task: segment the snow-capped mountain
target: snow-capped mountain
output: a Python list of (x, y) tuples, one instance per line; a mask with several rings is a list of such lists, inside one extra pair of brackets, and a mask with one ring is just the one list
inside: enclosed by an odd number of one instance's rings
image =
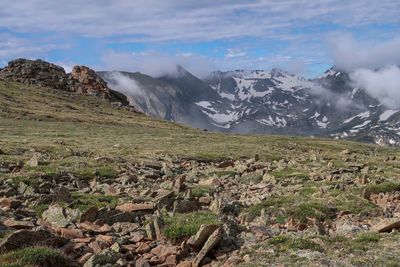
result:
[[(127, 94), (131, 94), (131, 102), (142, 111), (153, 116), (211, 130), (240, 133), (257, 133), (328, 136), (337, 138), (361, 140), (368, 142), (400, 145), (400, 110), (387, 109), (376, 100), (372, 98), (361, 88), (354, 88), (348, 74), (338, 70), (334, 67), (328, 70), (316, 79), (308, 79), (276, 69), (271, 71), (255, 70), (251, 71), (243, 70), (238, 70), (226, 72), (217, 71), (212, 73), (204, 80), (199, 79), (182, 68), (178, 66), (176, 74), (162, 77), (155, 78), (138, 73), (116, 72), (103, 72), (99, 73), (108, 83), (111, 88)], [(120, 80), (133, 80), (137, 88), (131, 90), (129, 83)]]

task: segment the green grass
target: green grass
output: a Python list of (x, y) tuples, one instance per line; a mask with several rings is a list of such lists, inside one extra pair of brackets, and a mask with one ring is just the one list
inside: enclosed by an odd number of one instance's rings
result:
[(279, 251), (284, 252), (289, 250), (293, 251), (300, 250), (309, 250), (318, 251), (322, 252), (323, 250), (321, 246), (313, 241), (306, 238), (288, 236), (286, 235), (280, 235), (270, 239), (268, 242), (269, 245), (271, 245)]
[(260, 215), (263, 208), (267, 214), (268, 214), (275, 218), (274, 222), (280, 223), (284, 222), (286, 218), (292, 218), (299, 222), (303, 223), (307, 223), (308, 218), (313, 218), (322, 221), (332, 219), (335, 215), (334, 211), (329, 207), (321, 200), (313, 200), (306, 196), (308, 195), (301, 196), (285, 195), (276, 195), (260, 203), (250, 207), (248, 210), (250, 218), (254, 218)]
[(197, 197), (206, 196), (206, 195), (211, 193), (212, 191), (212, 187), (208, 186), (203, 186), (199, 185), (192, 188), (192, 195), (193, 197)]
[(106, 195), (88, 194), (87, 194), (75, 192), (72, 193), (73, 201), (73, 202), (71, 206), (72, 208), (76, 208), (83, 212), (87, 210), (91, 207), (95, 207), (99, 208), (108, 207), (114, 208), (118, 203), (118, 198), (119, 197)]
[(172, 217), (165, 217), (164, 220), (165, 226), (164, 231), (165, 237), (172, 239), (178, 239), (182, 237), (190, 236), (196, 234), (202, 224), (220, 224), (216, 215), (210, 212), (197, 211), (199, 212), (195, 212), (184, 214), (176, 214)]
[[(67, 206), (74, 209), (78, 209), (82, 212), (88, 211), (87, 210), (92, 207), (95, 207), (99, 209), (104, 207), (108, 207), (113, 208), (117, 206), (119, 200), (118, 197), (114, 196), (107, 195), (91, 194), (76, 192), (71, 193), (73, 199), (72, 203), (58, 203), (63, 206)], [(37, 216), (41, 216), (45, 210), (47, 210), (50, 204), (39, 204), (34, 207), (35, 213), (36, 211)]]
[(377, 184), (373, 184), (369, 185), (366, 187), (369, 192), (374, 194), (385, 193), (396, 191), (400, 191), (400, 183), (390, 182), (382, 182), (384, 183)]
[(6, 267), (20, 267), (49, 266), (53, 266), (64, 267), (70, 266), (69, 260), (58, 251), (50, 248), (44, 247), (28, 247), (21, 249), (1, 254), (0, 255), (0, 265)]

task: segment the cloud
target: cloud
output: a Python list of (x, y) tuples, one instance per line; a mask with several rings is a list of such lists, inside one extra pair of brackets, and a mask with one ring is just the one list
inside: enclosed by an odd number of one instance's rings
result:
[(388, 107), (393, 108), (400, 108), (400, 68), (397, 66), (389, 66), (375, 71), (367, 69), (359, 69), (355, 71), (351, 74), (351, 78), (357, 87), (363, 88), (373, 97), (379, 100), (383, 104)]
[(5, 65), (9, 60), (14, 59), (20, 57), (26, 57), (31, 58), (40, 57), (46, 55), (46, 53), (55, 49), (66, 49), (70, 47), (68, 43), (60, 44), (51, 39), (46, 38), (32, 39), (20, 38), (8, 33), (0, 33), (0, 65)]
[(226, 59), (242, 57), (245, 57), (247, 54), (248, 53), (240, 49), (228, 48), (226, 53), (225, 56)]
[(122, 93), (126, 95), (133, 96), (143, 95), (143, 91), (141, 87), (137, 84), (135, 80), (128, 77), (128, 76), (124, 75), (119, 72), (109, 72), (105, 75), (107, 75), (107, 80), (112, 81), (112, 82), (108, 84), (111, 88)]
[(299, 75), (307, 75), (309, 72), (307, 68), (306, 62), (303, 60), (297, 59), (299, 60), (291, 60), (289, 61), (281, 67), (290, 73), (291, 73)]
[(371, 44), (367, 44), (357, 41), (349, 33), (337, 33), (330, 37), (330, 44), (335, 63), (338, 68), (347, 71), (354, 71), (361, 68), (373, 69), (377, 69), (393, 65), (400, 65), (400, 54), (399, 50), (400, 44), (400, 38), (394, 39), (379, 43)]
[(381, 23), (398, 23), (400, 19), (398, 15), (400, 8), (400, 2), (396, 0), (354, 0), (350, 1), (340, 0), (323, 0), (319, 1), (299, 0), (287, 0), (283, 1), (267, 0), (221, 0), (217, 1), (205, 0), (173, 0), (169, 1), (161, 0), (133, 1), (128, 0), (110, 1), (86, 0), (88, 1), (72, 0), (67, 1), (37, 0), (26, 1), (2, 0), (2, 6), (7, 7), (0, 10), (0, 24), (4, 28), (18, 32), (57, 32), (99, 37), (118, 37), (125, 40), (149, 42), (150, 41), (193, 40), (214, 40), (250, 36), (287, 39), (294, 36), (292, 28), (312, 26), (317, 24), (332, 23), (345, 27)]
[(356, 40), (350, 33), (335, 33), (329, 40), (336, 67), (349, 73), (352, 82), (354, 87), (364, 88), (369, 95), (377, 100), (384, 105), (391, 108), (400, 108), (400, 55), (399, 51), (400, 43), (400, 38), (396, 38), (388, 40), (373, 43), (369, 42), (363, 42)]
[(152, 51), (137, 53), (128, 53), (112, 51), (108, 51), (101, 57), (103, 68), (108, 69), (135, 72), (140, 72), (155, 77), (159, 77), (165, 75), (173, 75), (177, 74), (177, 66), (180, 65), (198, 77), (204, 77), (214, 70), (213, 62), (208, 58), (190, 53), (178, 53), (174, 55), (161, 54), (161, 53)]

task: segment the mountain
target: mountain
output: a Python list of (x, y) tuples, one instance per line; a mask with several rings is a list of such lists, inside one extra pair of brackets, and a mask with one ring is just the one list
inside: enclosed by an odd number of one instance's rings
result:
[(112, 88), (127, 95), (131, 105), (135, 106), (139, 110), (149, 115), (160, 118), (193, 126), (199, 128), (206, 128), (212, 130), (218, 130), (213, 125), (212, 119), (208, 117), (196, 103), (210, 99), (214, 99), (219, 97), (218, 93), (210, 87), (203, 81), (194, 76), (182, 68), (178, 68), (176, 76), (166, 76), (158, 78), (154, 78), (144, 74), (114, 71), (109, 72), (105, 71), (98, 72), (99, 76), (103, 78), (108, 84)]
[(267, 134), (312, 135), (357, 140), (373, 143), (396, 145), (400, 145), (400, 131), (399, 110), (387, 109), (376, 100), (369, 96), (363, 88), (354, 88), (348, 73), (339, 70), (334, 66), (315, 79), (308, 79), (276, 69), (270, 71), (258, 70), (238, 70), (225, 72), (217, 71), (212, 73), (206, 78), (202, 80), (196, 77), (181, 67), (177, 67), (176, 74), (157, 78), (150, 77), (139, 73), (117, 72), (99, 72), (100, 76), (107, 81), (110, 87), (126, 94), (130, 94), (129, 86), (120, 80), (130, 78), (136, 83), (138, 91), (131, 95), (132, 104), (147, 114), (161, 118), (182, 123), (196, 127), (225, 132)]

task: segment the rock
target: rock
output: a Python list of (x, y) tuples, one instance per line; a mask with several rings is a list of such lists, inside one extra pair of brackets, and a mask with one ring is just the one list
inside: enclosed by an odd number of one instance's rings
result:
[(154, 161), (147, 161), (149, 162), (144, 162), (143, 165), (148, 168), (157, 170), (161, 170), (162, 168), (162, 164), (160, 162)]
[(2, 223), (6, 226), (10, 228), (17, 229), (30, 229), (36, 226), (35, 225), (33, 222), (29, 221), (17, 221), (13, 219), (7, 219)]
[(167, 163), (163, 162), (162, 165), (162, 171), (164, 174), (165, 175), (171, 177), (173, 176), (173, 173), (171, 169), (168, 165)]
[(98, 76), (95, 71), (85, 66), (74, 66), (70, 74), (72, 78), (78, 82), (73, 84), (71, 90), (77, 92), (81, 94), (100, 96), (106, 97), (110, 92), (107, 86), (107, 83)]
[(177, 264), (177, 255), (170, 255), (168, 256), (167, 256), (164, 262), (165, 263), (160, 264), (159, 267), (175, 267)]
[(176, 256), (179, 252), (179, 251), (178, 247), (174, 246), (158, 245), (158, 246), (152, 249), (151, 252), (152, 254), (158, 256), (156, 257), (161, 260), (159, 261), (164, 263), (163, 264), (158, 266), (176, 266)]
[(356, 233), (362, 231), (362, 228), (356, 225), (349, 223), (351, 222), (346, 222), (342, 223), (338, 222), (336, 224), (336, 233), (340, 235), (347, 235)]
[(85, 254), (78, 259), (79, 264), (84, 265), (86, 261), (87, 262), (93, 255), (94, 254), (89, 252)]
[(115, 179), (117, 180), (117, 181), (123, 185), (128, 185), (133, 183), (137, 181), (137, 176), (133, 175), (124, 175), (122, 176), (121, 176)]
[(93, 255), (94, 254), (89, 252), (85, 254), (78, 259), (78, 262), (82, 265), (84, 265)]
[(40, 154), (39, 156), (36, 152), (32, 157), (26, 164), (27, 165), (31, 167), (35, 167), (39, 166), (39, 160)]
[(189, 261), (184, 261), (180, 262), (177, 266), (178, 267), (192, 267), (192, 263)]
[(198, 231), (195, 236), (193, 236), (188, 240), (187, 244), (199, 250), (201, 249), (207, 240), (214, 231), (219, 227), (218, 225), (208, 224), (203, 224)]
[(219, 185), (222, 183), (216, 178), (210, 178), (208, 179), (200, 180), (198, 184), (201, 186), (206, 186), (206, 187), (210, 186), (210, 187), (215, 185)]
[(40, 60), (35, 60), (35, 61), (24, 59), (15, 59), (17, 60), (10, 61), (6, 67), (0, 70), (0, 79), (28, 84), (33, 84), (41, 86), (52, 87), (52, 88), (65, 90), (67, 85), (68, 76), (65, 72), (64, 69), (56, 65)]
[(88, 244), (88, 248), (89, 247), (93, 250), (94, 254), (100, 254), (102, 250), (102, 247), (100, 245), (100, 241), (99, 243), (96, 239), (96, 241), (94, 241)]
[(134, 243), (137, 243), (142, 241), (143, 239), (144, 241), (145, 235), (143, 233), (139, 232), (136, 232), (132, 233), (130, 238), (129, 240)]
[(148, 223), (145, 227), (146, 234), (148, 239), (152, 240), (156, 239), (156, 234), (155, 232), (153, 223)]
[(173, 208), (173, 213), (189, 213), (198, 210), (200, 207), (199, 202), (198, 204), (197, 200), (183, 199), (178, 199), (174, 201)]
[(21, 206), (21, 201), (13, 199), (14, 198), (1, 198), (0, 201), (0, 205), (1, 209), (6, 210), (15, 209)]
[(111, 251), (118, 253), (121, 251), (121, 246), (116, 242), (110, 247)]
[(138, 224), (129, 222), (116, 222), (111, 226), (113, 230), (123, 235), (127, 235), (134, 232), (135, 231), (140, 227)]
[(200, 266), (201, 261), (203, 260), (207, 253), (209, 253), (218, 243), (222, 237), (223, 232), (222, 227), (220, 227), (214, 231), (209, 237), (201, 250), (197, 255), (193, 261), (192, 264), (193, 267), (197, 267)]
[(162, 231), (163, 223), (160, 217), (155, 217), (153, 220), (153, 222), (154, 232), (157, 240), (161, 240), (162, 238)]
[(12, 81), (26, 84), (37, 85), (56, 89), (76, 92), (80, 94), (100, 96), (111, 101), (116, 101), (120, 102), (124, 105), (128, 105), (129, 103), (126, 97), (122, 94), (114, 91), (108, 88), (107, 85), (94, 71), (87, 67), (83, 66), (75, 66), (70, 74), (67, 74), (62, 67), (40, 60), (16, 59), (17, 60), (10, 61), (6, 67), (0, 70), (0, 79), (7, 81)]
[(206, 196), (203, 196), (199, 198), (198, 201), (200, 204), (205, 205), (209, 205), (211, 202), (211, 198)]
[(97, 233), (107, 233), (112, 231), (112, 228), (107, 224), (103, 224), (105, 225), (100, 226), (96, 224), (94, 224), (90, 222), (83, 222), (79, 224), (79, 227), (85, 230), (86, 231)]
[(78, 222), (80, 218), (81, 214), (81, 212), (77, 209), (64, 208), (59, 205), (60, 204), (55, 204), (50, 206), (47, 210), (43, 212), (42, 217), (45, 221), (50, 223), (52, 226), (60, 228), (65, 227), (72, 223)]
[(119, 205), (115, 208), (123, 212), (128, 212), (145, 211), (152, 211), (154, 208), (154, 204), (149, 203), (145, 204), (147, 203), (126, 203)]
[[(117, 262), (118, 258), (116, 255), (108, 250), (104, 250), (106, 251), (96, 254), (92, 255), (85, 263), (83, 266), (84, 267), (89, 267), (108, 266), (115, 266), (114, 264)], [(105, 262), (104, 258), (108, 260)]]
[(142, 258), (138, 258), (135, 263), (135, 267), (150, 267), (150, 265), (148, 261)]
[(68, 189), (62, 186), (62, 187), (56, 189), (54, 193), (53, 194), (53, 200), (54, 202), (58, 202), (71, 203), (73, 199), (72, 200), (72, 196)]
[(217, 167), (220, 168), (234, 167), (235, 166), (235, 162), (232, 160), (227, 160), (225, 161), (224, 161), (218, 164)]
[(46, 245), (44, 246), (54, 247), (58, 248), (67, 243), (68, 240), (54, 235), (48, 231), (44, 230), (18, 230), (2, 240), (0, 243), (0, 252), (3, 252), (18, 249), (24, 247)]
[(389, 219), (384, 219), (377, 224), (372, 227), (372, 230), (376, 232), (382, 233), (383, 232), (390, 232), (394, 229), (399, 229), (400, 227), (400, 218), (387, 218)]
[(35, 194), (35, 189), (32, 187), (21, 181), (18, 185), (18, 192), (21, 194), (25, 196), (34, 196)]
[(349, 155), (353, 153), (350, 149), (346, 149), (340, 152), (342, 155)]
[(149, 252), (151, 250), (150, 246), (146, 243), (143, 242), (142, 244), (141, 242), (136, 250), (136, 253), (143, 254)]
[(60, 235), (65, 238), (69, 239), (82, 238), (83, 236), (82, 230), (78, 229), (60, 228)]
[(87, 210), (81, 215), (80, 222), (84, 222), (86, 221), (90, 222), (94, 222), (96, 219), (98, 211), (97, 207), (91, 207)]
[(156, 201), (156, 208), (160, 210), (164, 208), (165, 208), (168, 210), (170, 210), (173, 205), (174, 199), (174, 191), (163, 191), (157, 196)]
[(186, 177), (184, 176), (179, 176), (174, 182), (174, 187), (177, 192), (182, 192), (184, 190), (185, 186)]
[(109, 246), (113, 244), (115, 240), (116, 239), (112, 236), (100, 234), (96, 236), (96, 241), (100, 242), (98, 243), (103, 243)]

